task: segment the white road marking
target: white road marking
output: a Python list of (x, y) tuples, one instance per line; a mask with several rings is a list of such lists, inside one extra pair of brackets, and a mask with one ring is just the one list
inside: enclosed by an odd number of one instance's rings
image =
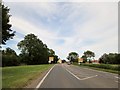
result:
[(79, 80), (81, 78), (78, 77), (67, 69), (66, 69), (69, 73)]
[(115, 78), (120, 79), (120, 77), (116, 76), (115, 77)]
[(91, 78), (99, 76), (98, 75), (90, 76), (91, 77), (81, 78), (77, 77), (77, 76), (67, 69), (66, 69), (69, 73), (79, 80), (85, 80)]
[(96, 75), (92, 76), (81, 79), (79, 80), (85, 80), (90, 78), (97, 77), (99, 75)]
[(115, 82), (120, 83), (119, 81), (115, 81)]
[(54, 67), (55, 65), (47, 72), (47, 73), (42, 79), (36, 87), (38, 89), (41, 85), (45, 79)]

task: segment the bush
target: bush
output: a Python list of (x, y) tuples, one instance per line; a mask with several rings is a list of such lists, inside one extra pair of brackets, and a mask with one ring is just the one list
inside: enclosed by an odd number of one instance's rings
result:
[(2, 58), (2, 66), (18, 66), (20, 63), (17, 56), (13, 55), (3, 55)]

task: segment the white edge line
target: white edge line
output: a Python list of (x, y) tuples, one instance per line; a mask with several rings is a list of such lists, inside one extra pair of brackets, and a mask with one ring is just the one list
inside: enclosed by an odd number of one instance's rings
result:
[(66, 69), (69, 73), (79, 80), (83, 80), (95, 77), (99, 76), (97, 75), (96, 75), (88, 77), (81, 79), (71, 72), (67, 69)]
[(37, 88), (39, 88), (45, 79), (54, 67), (55, 65), (47, 72), (47, 73), (42, 79), (36, 87)]

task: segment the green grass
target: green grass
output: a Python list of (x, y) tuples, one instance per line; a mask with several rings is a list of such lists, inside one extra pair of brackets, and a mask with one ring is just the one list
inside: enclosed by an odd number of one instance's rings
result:
[(47, 65), (32, 65), (22, 66), (8, 67), (3, 67), (2, 70), (2, 88), (20, 88), (24, 87), (34, 79), (35, 79), (40, 76), (41, 73), (47, 70), (54, 65), (45, 64)]
[(79, 65), (76, 63), (73, 64), (79, 66), (93, 69), (107, 72), (113, 73), (120, 74), (119, 69), (119, 65), (111, 64), (83, 64)]
[(0, 66), (0, 89), (2, 89), (2, 68)]

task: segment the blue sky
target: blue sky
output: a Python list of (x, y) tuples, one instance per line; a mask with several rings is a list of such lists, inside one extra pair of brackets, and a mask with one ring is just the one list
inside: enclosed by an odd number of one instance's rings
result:
[(84, 51), (89, 50), (93, 51), (96, 55), (95, 59), (98, 59), (102, 54), (112, 52), (112, 53), (117, 52), (118, 52), (118, 3), (116, 2), (52, 2), (40, 2), (36, 1), (32, 2), (15, 2), (15, 0), (11, 2), (7, 2), (11, 0), (4, 0), (5, 5), (9, 7), (10, 9), (10, 14), (12, 15), (10, 18), (10, 22), (12, 25), (12, 29), (16, 31), (16, 36), (12, 39), (8, 41), (6, 46), (3, 46), (3, 48), (7, 47), (11, 47), (13, 49), (18, 53), (21, 53), (18, 49), (17, 44), (19, 41), (23, 40), (24, 36), (30, 33), (32, 33), (39, 37), (49, 48), (52, 48), (61, 59), (66, 59), (67, 56), (69, 52), (75, 51), (76, 52), (81, 56), (83, 55)]

